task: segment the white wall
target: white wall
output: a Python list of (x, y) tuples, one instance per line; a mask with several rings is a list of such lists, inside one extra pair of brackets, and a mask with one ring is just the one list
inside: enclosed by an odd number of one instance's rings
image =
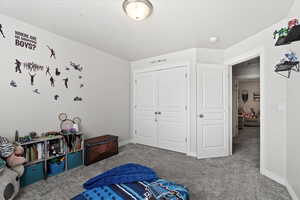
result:
[[(172, 53), (149, 58), (132, 62), (131, 63), (132, 74), (136, 70), (143, 69), (155, 66), (169, 64), (183, 63), (188, 62), (190, 65), (190, 123), (190, 148), (187, 155), (196, 156), (197, 147), (196, 146), (196, 63), (217, 64), (222, 64), (224, 61), (224, 51), (220, 50), (204, 49), (188, 49), (186, 50)], [(159, 60), (165, 60), (164, 62), (152, 64), (153, 62)], [(132, 127), (132, 122), (131, 125)]]
[[(57, 117), (59, 113), (63, 112), (67, 113), (70, 117), (78, 116), (82, 118), (82, 123), (84, 132), (88, 137), (102, 135), (108, 133), (119, 135), (123, 141), (129, 138), (129, 98), (130, 69), (129, 62), (107, 54), (92, 48), (56, 35), (8, 17), (0, 15), (0, 22), (3, 26), (3, 30), (6, 36), (6, 40), (0, 37), (0, 47), (1, 55), (0, 64), (1, 68), (0, 79), (1, 103), (0, 106), (1, 114), (0, 118), (1, 124), (1, 136), (6, 136), (12, 139), (16, 130), (19, 130), (21, 136), (33, 131), (40, 133), (59, 129), (59, 122)], [(23, 74), (18, 74), (14, 72), (14, 63), (16, 58), (23, 62), (35, 62), (42, 65), (47, 65), (51, 66), (52, 74), (57, 66), (62, 73), (59, 77), (53, 76), (56, 80), (56, 87), (51, 89), (49, 78), (45, 76), (45, 71), (37, 73), (35, 87), (30, 85), (28, 72), (22, 67)], [(14, 32), (15, 30), (24, 32), (36, 36), (38, 40), (37, 49), (33, 51), (14, 46)], [(65, 66), (69, 66), (70, 61), (81, 64), (84, 68), (82, 72), (83, 80), (85, 87), (81, 89), (79, 87), (80, 82), (78, 78), (79, 72), (72, 70), (69, 72), (65, 70)], [(46, 46), (47, 44), (56, 50), (56, 60), (49, 58), (50, 54)], [(62, 79), (69, 76), (70, 87), (68, 90), (64, 87)], [(10, 80), (15, 80), (18, 85), (17, 89), (9, 86)], [(73, 99), (76, 95), (83, 98), (83, 102), (74, 102)], [(40, 90), (41, 94), (37, 95), (31, 91), (36, 88)], [(60, 99), (56, 102), (53, 98), (55, 94), (60, 94)]]
[[(292, 193), (290, 194), (294, 196), (294, 200), (296, 200), (296, 198), (300, 199), (300, 171), (299, 173), (300, 165), (300, 141), (299, 124), (300, 102), (299, 88), (300, 84), (300, 73), (293, 73), (291, 79), (287, 83), (287, 177), (288, 187)], [(296, 0), (294, 5), (291, 10), (289, 14), (289, 18), (300, 18), (299, 12), (300, 8), (300, 1)], [(297, 53), (298, 57), (300, 57), (300, 42), (296, 42), (289, 46), (289, 48)]]
[(300, 1), (296, 0), (294, 5), (291, 10), (288, 17), (277, 24), (231, 47), (225, 51), (225, 60), (230, 60), (258, 48), (263, 48), (265, 54), (263, 70), (265, 78), (263, 83), (265, 92), (266, 103), (265, 124), (266, 124), (264, 137), (265, 145), (262, 147), (264, 154), (262, 155), (265, 161), (263, 165), (265, 173), (272, 178), (286, 185), (294, 199), (299, 199), (300, 195), (300, 175), (299, 171), (300, 167), (300, 144), (299, 146), (300, 136), (298, 132), (299, 126), (299, 114), (300, 110), (299, 95), (300, 73), (293, 73), (291, 79), (289, 80), (274, 73), (274, 67), (279, 61), (283, 53), (289, 50), (294, 50), (300, 57), (300, 49), (299, 42), (287, 46), (277, 47), (274, 46), (275, 41), (271, 38), (274, 30), (287, 26), (287, 22), (292, 18), (299, 17)]
[(279, 28), (288, 22), (284, 21), (259, 33), (229, 48), (225, 52), (225, 59), (227, 63), (240, 56), (259, 48), (264, 48), (264, 57), (260, 57), (264, 60), (264, 65), (260, 66), (263, 70), (264, 79), (261, 79), (261, 83), (265, 93), (264, 96), (266, 104), (265, 107), (265, 111), (264, 122), (265, 126), (263, 138), (264, 143), (262, 147), (263, 155), (261, 155), (264, 161), (261, 165), (264, 170), (276, 174), (279, 180), (284, 180), (286, 176), (286, 109), (286, 79), (274, 73), (274, 67), (279, 61), (282, 55), (284, 47), (274, 47), (275, 42), (273, 39), (273, 34), (274, 30)]

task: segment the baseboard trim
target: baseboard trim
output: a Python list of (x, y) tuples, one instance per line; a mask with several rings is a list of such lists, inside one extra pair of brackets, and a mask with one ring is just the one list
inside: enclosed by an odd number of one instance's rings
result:
[(193, 157), (197, 157), (197, 156), (196, 152), (189, 152), (188, 151), (187, 156)]
[(125, 146), (126, 145), (132, 143), (132, 140), (130, 139), (126, 140), (124, 140), (119, 142), (119, 147)]
[(267, 177), (280, 184), (281, 184), (286, 187), (289, 193), (292, 198), (292, 200), (300, 200), (293, 188), (288, 182), (286, 179), (279, 176), (274, 173), (269, 171), (270, 170), (262, 169), (261, 170), (261, 174)]
[(287, 183), (286, 179), (281, 177), (282, 176), (279, 176), (276, 174), (270, 171), (265, 169), (261, 169), (261, 174), (275, 181), (276, 182), (285, 186), (287, 185)]
[(289, 193), (292, 198), (292, 200), (299, 200), (299, 199), (296, 193), (292, 187), (288, 182), (286, 185), (286, 187)]

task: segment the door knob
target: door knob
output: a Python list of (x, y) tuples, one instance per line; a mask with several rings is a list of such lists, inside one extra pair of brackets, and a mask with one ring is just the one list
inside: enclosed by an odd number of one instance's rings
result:
[(204, 115), (202, 114), (199, 115), (200, 118), (204, 118)]
[(159, 111), (159, 112), (156, 113), (159, 115), (163, 114)]

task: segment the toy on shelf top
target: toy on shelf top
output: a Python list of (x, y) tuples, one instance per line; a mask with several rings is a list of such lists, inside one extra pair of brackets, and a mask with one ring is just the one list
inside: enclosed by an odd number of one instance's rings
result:
[(292, 42), (300, 40), (299, 25), (299, 20), (297, 19), (293, 19), (289, 21), (287, 27), (284, 27), (278, 30), (275, 30), (273, 34), (274, 41), (276, 39), (277, 39), (276, 46), (284, 45), (289, 44)]
[[(290, 51), (289, 52), (285, 53), (283, 58), (279, 61), (281, 62), (275, 66), (275, 72), (279, 73), (278, 74), (287, 78), (290, 78), (292, 70), (293, 71), (299, 72), (300, 71), (299, 64), (299, 60), (297, 56), (294, 52)], [(283, 72), (287, 72), (287, 74), (281, 73)]]
[(294, 62), (293, 63), (299, 62), (297, 55), (292, 51), (290, 51), (284, 54), (284, 59), (283, 57), (280, 61), (280, 63), (290, 62)]
[(299, 20), (297, 19), (293, 19), (289, 21), (288, 24), (288, 29), (291, 29), (295, 26), (299, 25)]

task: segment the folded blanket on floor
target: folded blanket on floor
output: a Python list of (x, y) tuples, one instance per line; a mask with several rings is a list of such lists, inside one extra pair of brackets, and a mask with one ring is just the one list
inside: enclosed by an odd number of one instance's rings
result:
[(147, 167), (140, 165), (131, 163), (129, 164), (124, 165), (115, 168), (97, 176), (87, 181), (83, 186), (86, 189), (91, 189), (96, 188), (102, 186), (106, 186), (114, 184), (120, 184), (136, 182), (141, 181), (152, 181), (158, 179), (158, 177), (156, 173), (151, 169)]
[(153, 182), (141, 181), (132, 183), (122, 184), (115, 184), (108, 186), (102, 186), (89, 190), (87, 190), (81, 194), (71, 200), (188, 200), (189, 198), (188, 189), (181, 185), (176, 184), (163, 179), (159, 179)]

